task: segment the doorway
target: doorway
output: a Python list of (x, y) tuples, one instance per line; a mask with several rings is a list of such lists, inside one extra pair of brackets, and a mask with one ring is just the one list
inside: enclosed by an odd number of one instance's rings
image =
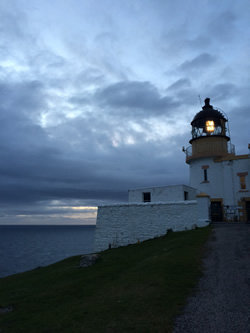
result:
[(212, 222), (219, 222), (223, 221), (223, 207), (221, 201), (212, 201), (210, 206), (211, 218)]
[(247, 222), (250, 222), (250, 201), (247, 201), (245, 202), (246, 206), (246, 216)]

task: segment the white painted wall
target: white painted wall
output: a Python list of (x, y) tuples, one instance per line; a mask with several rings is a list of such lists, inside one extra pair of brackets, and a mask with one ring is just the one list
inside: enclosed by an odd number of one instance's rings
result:
[(232, 161), (224, 161), (216, 164), (221, 164), (223, 181), (223, 192), (222, 197), (224, 201), (224, 205), (235, 206), (237, 201), (236, 196), (236, 194), (234, 184), (234, 170), (233, 166), (234, 162)]
[[(156, 203), (138, 203), (111, 205), (98, 207), (97, 223), (95, 233), (95, 251), (97, 252), (108, 249), (110, 243), (112, 248), (122, 246), (135, 243), (163, 235), (170, 229), (177, 231), (192, 229), (197, 225), (201, 227), (208, 225), (208, 212), (207, 205), (203, 202), (210, 199), (197, 198), (197, 201), (187, 201)], [(199, 202), (203, 203), (198, 209)]]
[[(197, 192), (204, 192), (210, 195), (211, 198), (219, 198), (223, 197), (223, 189), (224, 187), (223, 182), (223, 178), (222, 167), (221, 163), (214, 163), (212, 158), (200, 158), (190, 162), (190, 185), (198, 190)], [(209, 165), (207, 172), (208, 181), (206, 184), (204, 181), (204, 170), (202, 169), (202, 165)]]
[[(224, 205), (237, 205), (238, 200), (239, 200), (243, 197), (250, 197), (250, 159), (240, 159), (230, 160), (219, 162), (214, 162), (213, 158), (200, 158), (190, 162), (190, 186), (196, 188), (198, 193), (203, 192), (207, 193), (212, 198), (224, 198)], [(246, 177), (246, 183), (247, 187), (244, 191), (240, 189), (240, 180), (237, 174), (241, 172), (248, 172), (248, 175)], [(204, 181), (204, 170), (202, 169), (202, 165), (209, 165), (209, 168), (207, 169), (208, 181), (206, 184)]]
[[(237, 201), (244, 197), (250, 197), (250, 158), (247, 159), (235, 160), (233, 161), (233, 165), (234, 183), (234, 187)], [(240, 172), (248, 172), (248, 174), (245, 178), (246, 182), (246, 190), (241, 190), (240, 185), (240, 181), (239, 176), (237, 176), (238, 173), (242, 173)]]
[(183, 201), (184, 199), (184, 192), (188, 192), (188, 200), (195, 200), (196, 198), (196, 189), (186, 185), (174, 185), (172, 186), (165, 186), (149, 188), (130, 189), (128, 192), (128, 201), (131, 202), (143, 202), (143, 193), (148, 192), (152, 193), (151, 194), (151, 202), (155, 202), (178, 201)]
[(210, 197), (207, 195), (197, 195), (197, 207), (198, 215), (197, 213), (198, 222), (197, 226), (203, 226), (204, 224), (206, 225), (210, 218), (209, 207), (210, 209)]

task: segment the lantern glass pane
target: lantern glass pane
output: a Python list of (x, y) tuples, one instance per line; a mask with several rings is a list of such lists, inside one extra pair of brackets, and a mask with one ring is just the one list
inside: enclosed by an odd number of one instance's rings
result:
[(208, 120), (207, 122), (206, 120), (206, 131), (209, 132), (214, 132), (214, 121), (212, 121)]

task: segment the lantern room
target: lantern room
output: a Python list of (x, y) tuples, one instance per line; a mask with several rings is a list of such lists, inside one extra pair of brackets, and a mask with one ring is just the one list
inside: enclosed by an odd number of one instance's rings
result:
[(224, 156), (230, 154), (234, 154), (234, 146), (230, 142), (230, 138), (228, 126), (228, 121), (226, 115), (222, 112), (210, 105), (210, 98), (205, 98), (205, 105), (203, 106), (201, 111), (196, 114), (191, 123), (192, 129), (192, 139), (188, 142), (192, 145), (186, 149), (186, 161), (188, 164), (190, 160), (203, 157), (215, 157)]
[(201, 137), (208, 136), (224, 136), (229, 142), (230, 138), (227, 136), (228, 130), (226, 125), (228, 121), (226, 118), (226, 116), (216, 109), (215, 110), (211, 104), (210, 106), (210, 99), (206, 97), (205, 104), (202, 108), (203, 110), (197, 113), (191, 123), (192, 127), (192, 139), (190, 140), (190, 144), (194, 140)]

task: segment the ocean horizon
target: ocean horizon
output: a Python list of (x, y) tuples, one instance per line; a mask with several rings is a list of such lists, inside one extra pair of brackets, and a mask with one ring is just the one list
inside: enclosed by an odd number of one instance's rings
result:
[(0, 278), (51, 264), (71, 256), (93, 253), (94, 249), (94, 239), (95, 225), (41, 225), (27, 224), (19, 225), (14, 224), (10, 225), (0, 225)]

